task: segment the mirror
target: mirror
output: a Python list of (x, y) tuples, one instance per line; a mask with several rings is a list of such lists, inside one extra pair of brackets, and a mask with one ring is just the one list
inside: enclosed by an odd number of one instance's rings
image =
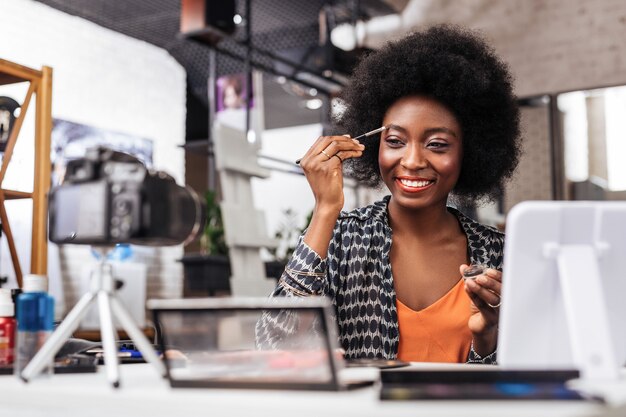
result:
[(562, 162), (562, 174), (560, 199), (575, 200), (626, 200), (626, 164), (624, 160), (626, 153), (626, 86), (613, 87), (576, 91), (561, 93), (556, 96), (556, 106)]

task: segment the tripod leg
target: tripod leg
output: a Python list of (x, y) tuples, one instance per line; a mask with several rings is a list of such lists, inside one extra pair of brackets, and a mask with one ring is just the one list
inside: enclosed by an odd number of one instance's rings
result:
[(132, 318), (128, 313), (123, 306), (115, 296), (110, 298), (112, 310), (114, 314), (119, 320), (126, 331), (146, 360), (148, 362), (152, 364), (162, 376), (166, 376), (166, 370), (164, 365), (156, 353), (154, 349), (146, 337), (134, 322)]
[(27, 382), (33, 377), (37, 375), (49, 364), (54, 360), (54, 356), (79, 325), (82, 319), (85, 315), (89, 306), (95, 299), (95, 293), (90, 292), (84, 295), (50, 336), (49, 338), (20, 374), (21, 379)]
[(118, 388), (120, 384), (115, 330), (113, 322), (110, 300), (110, 295), (107, 291), (103, 290), (98, 292), (98, 303), (100, 318), (100, 322), (104, 359), (108, 379), (114, 388)]

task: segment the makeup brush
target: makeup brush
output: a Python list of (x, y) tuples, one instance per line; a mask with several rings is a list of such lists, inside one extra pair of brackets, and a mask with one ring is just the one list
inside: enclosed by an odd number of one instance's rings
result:
[[(375, 134), (379, 133), (387, 129), (387, 126), (383, 126), (379, 128), (378, 128), (360, 135), (350, 139), (357, 139), (357, 140), (364, 137), (368, 137)], [(297, 164), (299, 164), (301, 160), (302, 159), (299, 159), (294, 162)]]

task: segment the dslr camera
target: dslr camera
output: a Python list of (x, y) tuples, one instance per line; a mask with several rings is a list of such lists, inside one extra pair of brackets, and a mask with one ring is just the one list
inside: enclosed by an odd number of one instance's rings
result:
[(177, 185), (172, 177), (163, 172), (150, 170), (138, 159), (128, 154), (104, 148), (95, 148), (87, 151), (86, 157), (68, 162), (63, 183), (49, 191), (49, 237), (52, 242), (61, 243), (100, 245), (110, 245), (121, 243), (154, 246), (164, 246), (190, 242), (203, 229), (205, 218), (204, 204), (193, 190)]

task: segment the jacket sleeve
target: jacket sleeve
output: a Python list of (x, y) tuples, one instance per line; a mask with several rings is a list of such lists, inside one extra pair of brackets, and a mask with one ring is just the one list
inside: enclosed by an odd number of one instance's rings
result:
[[(295, 297), (324, 296), (327, 290), (327, 260), (323, 260), (320, 256), (303, 241), (304, 233), (299, 239), (298, 244), (276, 287), (270, 297)], [(257, 323), (255, 330), (257, 348), (267, 350), (292, 348), (296, 345), (303, 344), (311, 344), (304, 335), (314, 339), (319, 337), (317, 330), (320, 324), (316, 320), (303, 329), (299, 316), (292, 311), (281, 310), (277, 312), (264, 312)]]
[[(488, 247), (485, 252), (489, 255), (488, 264), (493, 268), (502, 271), (503, 252), (504, 242), (504, 234), (500, 233), (491, 233), (488, 243)], [(488, 355), (481, 357), (474, 349), (473, 342), (468, 356), (467, 363), (490, 364), (497, 365), (497, 349)]]
[(475, 351), (472, 343), (468, 357), (466, 364), (467, 363), (490, 364), (497, 365), (497, 348), (495, 351), (484, 357), (481, 356)]
[(323, 295), (325, 292), (327, 276), (327, 264), (328, 260), (324, 259), (305, 243), (302, 235), (299, 239), (298, 244), (277, 285), (271, 296), (300, 296)]

